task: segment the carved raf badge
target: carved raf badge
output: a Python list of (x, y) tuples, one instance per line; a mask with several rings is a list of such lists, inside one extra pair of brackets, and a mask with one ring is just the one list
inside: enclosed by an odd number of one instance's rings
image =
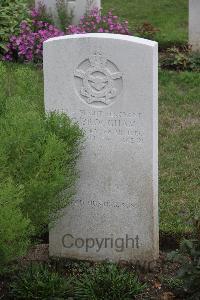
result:
[(75, 71), (74, 75), (76, 80), (79, 79), (79, 85), (77, 82), (77, 89), (81, 97), (86, 103), (98, 105), (99, 104), (108, 105), (115, 101), (116, 98), (120, 93), (122, 89), (122, 73), (118, 69), (115, 64), (110, 61), (99, 51), (97, 51), (87, 59), (82, 62)]

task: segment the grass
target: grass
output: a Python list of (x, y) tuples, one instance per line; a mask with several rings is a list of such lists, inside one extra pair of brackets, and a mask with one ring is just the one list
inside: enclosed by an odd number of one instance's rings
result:
[(160, 30), (156, 37), (156, 38), (161, 44), (166, 45), (173, 43), (183, 43), (187, 42), (188, 38), (188, 0), (126, 0), (125, 1), (119, 0), (102, 0), (102, 6), (105, 12), (106, 11), (111, 8), (114, 9), (115, 13), (124, 19), (128, 20), (132, 28), (146, 21), (151, 23)]
[(199, 127), (200, 121), (200, 88), (199, 84), (200, 80), (200, 73), (194, 73), (184, 72), (178, 73), (165, 71), (160, 73), (160, 95), (159, 99), (160, 109), (159, 113), (160, 119), (160, 128), (159, 132), (160, 136), (160, 155), (159, 159), (160, 165), (160, 217), (161, 229), (165, 232), (187, 232), (190, 228), (190, 223), (187, 219), (200, 211), (200, 203), (199, 199), (200, 191), (200, 166), (199, 162), (200, 152)]
[[(166, 71), (161, 71), (159, 76), (160, 80), (159, 84), (160, 94), (159, 98), (160, 116), (159, 122), (160, 126), (159, 132), (160, 140), (159, 154), (160, 170), (160, 230), (169, 233), (181, 233), (190, 231), (190, 223), (187, 221), (189, 216), (193, 216), (196, 212), (200, 211), (200, 206), (199, 197), (200, 191), (198, 187), (199, 183), (200, 173), (199, 159), (200, 155), (199, 129), (200, 111), (200, 86), (199, 88), (200, 77), (200, 73), (184, 72), (178, 73)], [(31, 102), (37, 103), (39, 109), (43, 112), (43, 83), (42, 72), (33, 66), (0, 63), (0, 100), (2, 95), (6, 93), (7, 97), (26, 97)]]
[(5, 63), (0, 63), (0, 100), (4, 95), (10, 97), (14, 97), (14, 96), (22, 98), (26, 98), (28, 101), (36, 103), (40, 111), (44, 111), (44, 100), (43, 85), (43, 81), (42, 72), (34, 66), (28, 65), (21, 65)]

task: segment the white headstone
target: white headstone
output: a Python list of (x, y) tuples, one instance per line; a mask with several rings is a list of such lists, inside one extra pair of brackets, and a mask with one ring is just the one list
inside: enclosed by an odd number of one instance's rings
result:
[(189, 0), (189, 43), (192, 45), (192, 49), (195, 51), (200, 51), (200, 0)]
[[(101, 8), (101, 0), (65, 0), (65, 3), (67, 3), (68, 13), (73, 15), (72, 21), (72, 25), (73, 24), (77, 25), (79, 22), (81, 17), (88, 11), (95, 7)], [(46, 9), (47, 7), (47, 12), (51, 12), (51, 13), (57, 23), (57, 0), (35, 0), (36, 6), (37, 7), (41, 4), (45, 5)]]
[(77, 185), (77, 193), (72, 204), (65, 209), (64, 213), (50, 233), (50, 255), (64, 257), (83, 259), (120, 261), (118, 260), (134, 261), (139, 259), (149, 261), (156, 259), (159, 251), (158, 240), (158, 128), (157, 106), (158, 90), (157, 74), (158, 70), (158, 51), (156, 42), (128, 36), (108, 34), (88, 34), (61, 37), (48, 40), (44, 45), (45, 106), (47, 112), (55, 110), (65, 112), (86, 131), (86, 139), (82, 156), (79, 162), (80, 178)]

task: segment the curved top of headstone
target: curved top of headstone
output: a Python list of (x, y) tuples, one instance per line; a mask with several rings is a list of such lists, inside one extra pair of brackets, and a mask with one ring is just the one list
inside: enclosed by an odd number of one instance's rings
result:
[(69, 40), (76, 39), (96, 38), (110, 39), (115, 40), (119, 40), (123, 41), (132, 42), (136, 44), (138, 44), (151, 47), (155, 47), (158, 43), (154, 41), (149, 40), (137, 37), (133, 37), (133, 36), (117, 34), (105, 33), (88, 33), (86, 34), (82, 34), (66, 35), (64, 36), (51, 38), (44, 42), (45, 44), (50, 42), (57, 41)]

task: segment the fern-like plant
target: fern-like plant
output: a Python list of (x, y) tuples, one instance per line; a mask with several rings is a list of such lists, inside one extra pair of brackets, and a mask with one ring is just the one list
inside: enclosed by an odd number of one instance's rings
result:
[(12, 282), (10, 285), (10, 295), (12, 299), (31, 300), (38, 299), (36, 300), (63, 299), (67, 299), (70, 294), (71, 286), (71, 279), (63, 277), (55, 271), (51, 271), (48, 266), (40, 264), (32, 264), (25, 269), (21, 271), (18, 275), (14, 277)]
[(132, 299), (139, 294), (144, 290), (145, 286), (144, 284), (140, 283), (136, 275), (118, 267), (114, 264), (104, 264), (92, 269), (75, 281), (75, 299), (82, 299), (99, 300), (128, 299)]

